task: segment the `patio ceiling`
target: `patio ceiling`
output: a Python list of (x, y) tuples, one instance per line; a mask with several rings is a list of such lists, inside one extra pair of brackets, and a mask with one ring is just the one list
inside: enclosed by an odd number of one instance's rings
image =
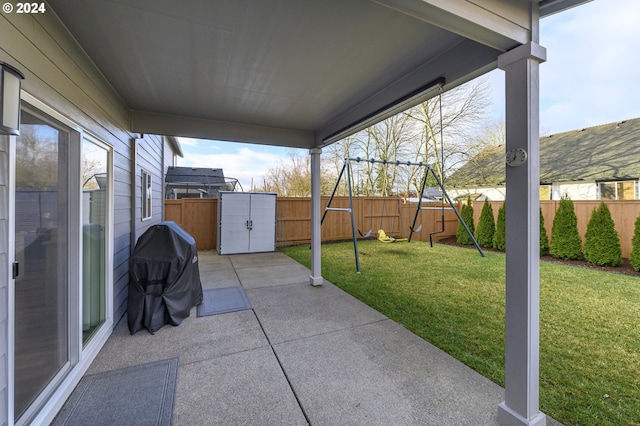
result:
[[(488, 1), (366, 0), (181, 0), (50, 0), (49, 4), (131, 110), (131, 131), (136, 132), (258, 143), (307, 148), (322, 146), (366, 125), (434, 95), (437, 91), (422, 93), (433, 82), (443, 78), (447, 90), (495, 68), (498, 55), (529, 40), (529, 0), (507, 1)], [(564, 3), (578, 3), (574, 0), (549, 2), (555, 11)]]

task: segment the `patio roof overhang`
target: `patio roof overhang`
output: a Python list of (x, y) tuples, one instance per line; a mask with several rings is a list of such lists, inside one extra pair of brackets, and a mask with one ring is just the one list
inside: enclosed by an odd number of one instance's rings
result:
[(584, 0), (213, 0), (50, 0), (50, 6), (131, 110), (131, 132), (309, 148), (311, 168), (311, 285), (321, 285), (320, 152), (322, 147), (437, 94), (438, 81), (446, 91), (497, 67), (505, 70), (506, 149), (528, 149), (528, 160), (520, 167), (507, 169), (507, 213), (505, 401), (498, 406), (498, 420), (503, 424), (544, 425), (547, 417), (539, 411), (539, 210), (539, 103), (539, 63), (546, 59), (546, 51), (539, 43), (539, 17), (581, 4)]
[[(531, 21), (529, 0), (491, 2), (491, 8), (481, 2), (428, 0), (283, 0), (279, 1), (223, 0), (157, 1), (143, 0), (49, 0), (51, 7), (130, 109), (132, 132), (256, 143), (304, 148), (321, 147), (363, 127), (435, 95), (429, 82), (444, 81), (444, 90), (457, 86), (495, 68), (498, 55), (530, 40)], [(545, 1), (540, 5), (551, 12), (582, 2), (576, 0)]]

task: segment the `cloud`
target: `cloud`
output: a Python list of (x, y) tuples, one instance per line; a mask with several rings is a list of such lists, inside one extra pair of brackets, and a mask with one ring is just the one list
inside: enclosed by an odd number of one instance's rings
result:
[(179, 137), (178, 140), (181, 146), (190, 146), (194, 147), (199, 145), (200, 140), (198, 139), (183, 137)]
[[(274, 167), (278, 162), (286, 160), (288, 150), (283, 148), (269, 147), (242, 144), (238, 143), (223, 143), (211, 141), (201, 141), (200, 144), (184, 147), (185, 157), (179, 160), (179, 166), (189, 167), (222, 168), (226, 177), (237, 178), (245, 191), (251, 190), (252, 179), (254, 186), (261, 185), (264, 176), (270, 168)], [(208, 153), (213, 150), (219, 152)]]
[(640, 57), (637, 53), (637, 47), (640, 43), (640, 26), (636, 22), (640, 12), (640, 3), (636, 0), (610, 0), (592, 2), (541, 20), (541, 44), (548, 49), (547, 61), (540, 66), (541, 125), (553, 133), (597, 125), (640, 116), (640, 104), (636, 100), (640, 93), (640, 84), (634, 74), (640, 67)]

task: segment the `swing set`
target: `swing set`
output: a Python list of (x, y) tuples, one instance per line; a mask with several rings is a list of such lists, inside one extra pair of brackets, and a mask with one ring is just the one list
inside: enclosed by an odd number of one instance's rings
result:
[[(426, 207), (422, 205), (423, 194), (429, 174), (432, 175), (441, 191), (443, 196), (447, 201), (449, 205), (448, 210), (453, 210), (482, 257), (486, 257), (484, 253), (477, 242), (473, 234), (465, 223), (445, 189), (443, 184), (431, 166), (422, 162), (417, 163), (413, 162), (391, 162), (386, 160), (368, 159), (357, 158), (346, 158), (324, 212), (321, 221), (321, 226), (324, 221), (326, 216), (329, 211), (338, 211), (350, 213), (351, 226), (356, 268), (356, 272), (360, 274), (360, 267), (357, 237), (358, 232), (362, 238), (368, 238), (372, 232), (371, 228), (364, 234), (359, 230), (356, 232), (353, 203), (352, 172), (351, 162), (361, 163), (362, 161), (370, 163), (390, 164), (411, 166), (415, 166), (425, 168), (420, 190), (418, 193), (418, 200), (416, 211), (410, 229), (410, 235), (406, 238), (395, 238), (387, 234), (382, 228), (382, 222), (378, 231), (378, 240), (384, 243), (405, 242), (410, 242), (414, 233), (420, 232), (422, 228), (422, 223), (416, 229), (416, 224), (420, 210), (429, 210), (434, 209), (433, 207)], [(349, 207), (330, 207), (344, 175), (346, 175), (348, 193)], [(436, 207), (434, 208), (442, 210), (442, 230), (430, 233), (430, 240), (431, 246), (433, 246), (432, 235), (444, 232), (444, 212), (445, 208), (443, 202), (440, 208)], [(398, 218), (401, 220), (400, 210), (398, 205)], [(386, 200), (383, 200), (383, 214), (384, 212), (384, 204)], [(390, 231), (393, 232), (393, 224)]]

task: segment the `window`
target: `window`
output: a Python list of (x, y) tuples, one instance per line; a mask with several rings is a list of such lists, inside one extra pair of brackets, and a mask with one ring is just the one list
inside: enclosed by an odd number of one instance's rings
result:
[(635, 199), (636, 187), (636, 181), (623, 181), (621, 182), (600, 182), (599, 187), (600, 199), (605, 200), (631, 200)]
[(550, 200), (551, 198), (551, 185), (540, 185), (539, 188), (539, 199), (542, 200)]
[(150, 174), (142, 169), (141, 175), (142, 177), (142, 220), (147, 220), (151, 218), (152, 214), (152, 179)]
[(107, 276), (107, 239), (110, 205), (110, 169), (110, 149), (95, 139), (85, 136), (82, 142), (82, 159), (81, 163), (82, 181), (82, 203), (83, 207), (82, 226), (83, 243), (82, 260), (82, 319), (83, 341), (85, 345), (107, 319), (106, 302), (107, 292), (106, 288)]

